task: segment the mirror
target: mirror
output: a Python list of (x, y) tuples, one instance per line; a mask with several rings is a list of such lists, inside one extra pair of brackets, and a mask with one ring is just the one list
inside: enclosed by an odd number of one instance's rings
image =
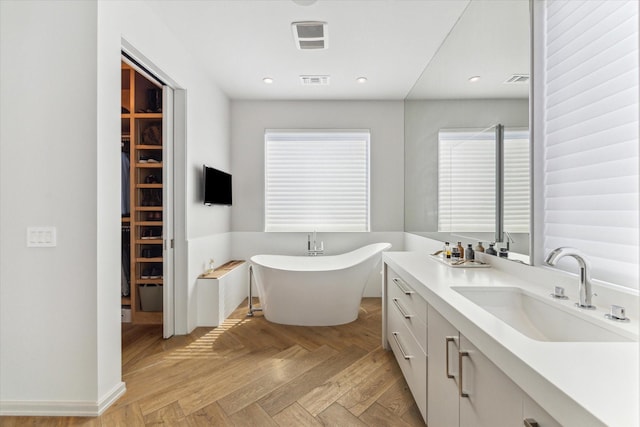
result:
[(476, 1), (472, 0), (405, 99), (405, 231), (442, 241), (474, 243), (481, 240), (486, 248), (489, 242), (498, 242), (496, 248), (509, 247), (509, 258), (529, 263), (530, 247), (529, 215), (530, 211), (529, 111), (530, 39), (530, 13), (528, 1)]

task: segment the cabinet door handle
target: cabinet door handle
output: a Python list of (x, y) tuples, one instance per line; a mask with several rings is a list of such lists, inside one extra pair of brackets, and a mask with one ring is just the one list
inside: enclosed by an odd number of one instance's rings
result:
[(524, 426), (527, 427), (539, 427), (539, 425), (536, 420), (531, 418), (528, 418), (524, 419)]
[(398, 278), (393, 278), (392, 280), (404, 294), (409, 295), (416, 293), (412, 290), (407, 288), (402, 280)]
[(449, 373), (449, 361), (450, 357), (449, 352), (449, 345), (451, 342), (455, 342), (455, 337), (450, 336), (445, 337), (446, 355), (446, 374), (447, 378), (455, 378), (455, 376)]
[(392, 300), (401, 314), (404, 318), (408, 319), (414, 316), (413, 314), (408, 314), (400, 304), (397, 298), (393, 298)]
[(459, 381), (458, 385), (459, 387), (459, 396), (468, 398), (469, 394), (463, 391), (463, 364), (462, 360), (464, 356), (469, 356), (469, 353), (465, 351), (459, 351), (458, 355), (459, 355), (458, 361), (459, 363)]
[(399, 333), (397, 332), (392, 332), (393, 337), (397, 345), (401, 352), (403, 357), (408, 360), (409, 359), (413, 358), (413, 356), (406, 353), (401, 345), (398, 337)]

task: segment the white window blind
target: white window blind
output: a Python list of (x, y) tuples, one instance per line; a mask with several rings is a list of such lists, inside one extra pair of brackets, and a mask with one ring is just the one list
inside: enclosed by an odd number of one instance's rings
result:
[[(544, 169), (544, 254), (557, 247), (568, 246), (580, 249), (588, 255), (593, 265), (592, 277), (598, 279), (638, 289), (638, 228), (639, 224), (638, 93), (638, 1), (549, 1), (546, 8), (545, 59), (545, 92)], [(565, 269), (576, 272), (575, 263), (566, 262)]]
[(368, 131), (300, 132), (266, 131), (265, 136), (265, 231), (278, 232), (310, 231), (335, 232), (351, 231), (358, 232), (369, 231), (369, 155), (370, 135)]
[(495, 132), (492, 128), (486, 131), (478, 130), (443, 130), (439, 131), (438, 178), (438, 231), (445, 232), (461, 232), (465, 231), (484, 232), (495, 232), (495, 214), (496, 210), (495, 191), (495, 146)]
[(530, 191), (531, 186), (530, 171), (530, 142), (528, 130), (504, 129), (504, 203), (503, 230), (510, 233), (529, 233), (530, 227), (531, 196)]
[[(438, 157), (439, 167), (438, 200), (438, 230), (444, 232), (494, 232), (496, 223), (496, 150), (495, 127), (484, 130), (440, 130), (439, 135), (439, 152)], [(527, 130), (504, 129), (504, 191), (503, 224), (504, 230), (513, 233), (529, 233), (530, 192), (529, 139)]]

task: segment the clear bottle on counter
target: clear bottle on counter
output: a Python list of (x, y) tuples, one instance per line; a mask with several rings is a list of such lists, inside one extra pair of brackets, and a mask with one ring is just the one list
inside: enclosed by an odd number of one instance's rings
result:
[(478, 243), (475, 248), (475, 252), (485, 252), (485, 248), (483, 247), (482, 242), (478, 242)]
[(450, 260), (451, 258), (451, 248), (449, 242), (445, 242), (445, 245), (443, 251), (443, 258)]
[(465, 259), (468, 260), (474, 260), (475, 258), (475, 253), (473, 249), (472, 248), (472, 244), (468, 244), (466, 249), (465, 252)]
[(485, 252), (486, 254), (496, 256), (497, 254), (497, 252), (494, 247), (495, 245), (495, 243), (490, 243), (489, 245), (489, 249), (488, 247)]
[(460, 241), (458, 241), (457, 244), (457, 248), (459, 252), (459, 258), (460, 260), (465, 259), (465, 250)]

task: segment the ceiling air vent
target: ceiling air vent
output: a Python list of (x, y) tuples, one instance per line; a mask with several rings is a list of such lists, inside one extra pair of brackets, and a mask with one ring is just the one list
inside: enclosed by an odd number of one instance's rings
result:
[(292, 29), (295, 42), (298, 49), (303, 50), (309, 50), (328, 49), (328, 41), (327, 24), (326, 22), (312, 21), (304, 21), (300, 22), (292, 22)]
[(326, 75), (301, 75), (300, 78), (302, 85), (306, 86), (310, 86), (329, 85), (330, 76)]
[(504, 80), (504, 84), (518, 84), (527, 83), (529, 80), (529, 75), (525, 74), (512, 74), (505, 82)]

